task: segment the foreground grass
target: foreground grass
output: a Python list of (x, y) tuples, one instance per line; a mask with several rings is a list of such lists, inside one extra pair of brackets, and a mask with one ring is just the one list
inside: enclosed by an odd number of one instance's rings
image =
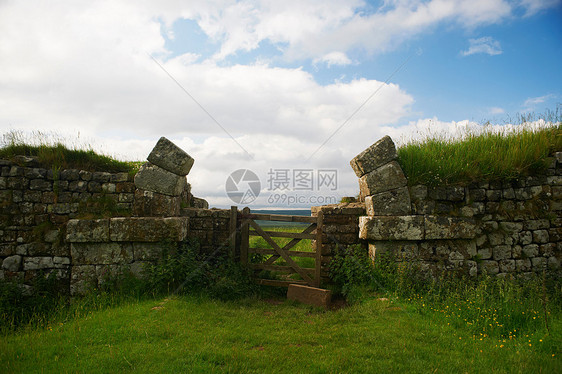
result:
[[(560, 359), (548, 349), (543, 349), (541, 344), (547, 344), (548, 337), (536, 337), (529, 343), (527, 338), (515, 339), (501, 346), (496, 339), (475, 339), (448, 325), (433, 313), (411, 312), (408, 304), (372, 299), (361, 304), (335, 311), (325, 311), (286, 302), (280, 305), (254, 300), (223, 302), (197, 297), (177, 298), (136, 302), (97, 312), (92, 312), (68, 322), (4, 337), (0, 341), (0, 366), (7, 372), (113, 372), (118, 371), (165, 372), (426, 372), (556, 372), (561, 368)], [(557, 321), (556, 329), (562, 327)]]
[(399, 162), (408, 178), (409, 185), (422, 184), (432, 185), (453, 184), (465, 185), (472, 182), (484, 180), (491, 181), (505, 181), (543, 171), (549, 166), (548, 156), (557, 151), (562, 151), (562, 123), (558, 112), (553, 117), (555, 122), (550, 126), (539, 128), (523, 125), (510, 132), (505, 131), (500, 132), (485, 128), (480, 133), (468, 132), (462, 139), (456, 138), (452, 139), (437, 135), (432, 135), (420, 142), (412, 142), (398, 149)]

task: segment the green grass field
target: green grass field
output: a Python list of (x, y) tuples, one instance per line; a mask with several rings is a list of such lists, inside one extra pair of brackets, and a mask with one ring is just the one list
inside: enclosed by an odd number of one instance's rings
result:
[(307, 373), (364, 372), (530, 372), (557, 372), (562, 368), (559, 354), (551, 352), (552, 343), (544, 336), (524, 337), (508, 340), (474, 337), (454, 328), (433, 312), (414, 312), (407, 303), (384, 301), (374, 298), (361, 304), (334, 311), (326, 311), (287, 302), (279, 303), (250, 299), (234, 302), (223, 302), (197, 297), (182, 297), (130, 303), (78, 317), (67, 322), (55, 323), (47, 327), (2, 337), (0, 341), (0, 366), (7, 372), (234, 372), (274, 373), (278, 372)]

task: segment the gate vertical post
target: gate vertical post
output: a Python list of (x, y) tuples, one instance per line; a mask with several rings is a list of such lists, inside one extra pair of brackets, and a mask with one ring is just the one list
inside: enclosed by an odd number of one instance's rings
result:
[(232, 260), (236, 260), (236, 251), (237, 235), (236, 231), (237, 231), (237, 206), (231, 206), (230, 214), (229, 229), (229, 240), (230, 238), (229, 249), (230, 255)]
[(316, 238), (315, 267), (315, 271), (314, 286), (319, 288), (321, 280), (321, 268), (322, 254), (322, 250), (323, 242), (322, 244), (323, 232), (323, 211), (319, 210), (317, 217)]
[[(240, 255), (240, 260), (242, 264), (246, 265), (248, 262), (249, 237), (249, 218), (240, 220), (242, 224), (241, 227), (241, 232)], [(245, 207), (242, 211), (243, 216), (246, 216), (250, 214), (250, 207)]]

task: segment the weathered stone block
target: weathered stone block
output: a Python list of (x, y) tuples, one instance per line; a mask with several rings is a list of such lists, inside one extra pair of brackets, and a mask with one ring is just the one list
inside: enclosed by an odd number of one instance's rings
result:
[(154, 242), (166, 240), (177, 242), (184, 240), (187, 235), (188, 221), (188, 217), (170, 217), (166, 218), (146, 217), (140, 217), (126, 218), (120, 217), (110, 219), (110, 237), (111, 241)]
[(429, 197), (434, 200), (457, 201), (462, 201), (465, 196), (465, 192), (463, 187), (451, 186), (445, 187), (435, 187), (429, 190)]
[(114, 183), (127, 182), (129, 179), (129, 174), (124, 172), (120, 173), (117, 173), (111, 174), (110, 178), (110, 182)]
[(66, 232), (66, 240), (69, 242), (108, 242), (110, 237), (109, 232), (109, 219), (87, 220), (81, 219), (68, 220)]
[(195, 197), (193, 197), (192, 202), (193, 207), (199, 209), (209, 209), (209, 205), (207, 201), (201, 198)]
[(532, 265), (531, 260), (527, 258), (525, 259), (520, 259), (516, 260), (516, 271), (519, 272), (526, 272), (531, 271)]
[(368, 245), (369, 256), (373, 260), (377, 259), (377, 257), (387, 253), (393, 257), (397, 259), (404, 260), (414, 260), (419, 258), (419, 250), (417, 242), (405, 241), (370, 241)]
[(380, 240), (384, 241), (389, 240), (422, 240), (424, 237), (424, 221), (423, 216), (363, 216), (359, 218), (359, 236), (361, 239)]
[(71, 243), (71, 254), (74, 265), (85, 265), (108, 264), (126, 264), (133, 261), (133, 254), (132, 245), (129, 243)]
[(481, 258), (479, 259), (491, 259), (492, 257), (492, 249), (488, 247), (484, 248), (482, 248), (478, 249), (477, 255)]
[(501, 245), (493, 247), (493, 256), (494, 260), (503, 260), (511, 258), (511, 246), (505, 245)]
[(529, 258), (537, 256), (539, 252), (539, 246), (536, 244), (530, 244), (522, 247), (522, 252), (524, 256)]
[(548, 219), (540, 219), (536, 220), (526, 220), (524, 223), (524, 229), (527, 230), (538, 230), (547, 229), (550, 227), (550, 223)]
[(409, 188), (411, 199), (413, 201), (423, 200), (427, 198), (428, 196), (428, 190), (427, 186), (423, 185), (417, 185)]
[(503, 231), (507, 233), (516, 233), (520, 232), (523, 228), (523, 223), (517, 222), (500, 222), (499, 224), (499, 228)]
[(70, 292), (71, 296), (76, 296), (83, 295), (92, 287), (97, 284), (97, 280), (96, 269), (94, 265), (82, 265), (76, 266), (76, 265), (71, 267)]
[(161, 137), (147, 158), (151, 163), (177, 175), (186, 176), (190, 171), (194, 163), (194, 159), (181, 149), (165, 137)]
[(504, 273), (510, 273), (515, 271), (516, 267), (516, 265), (515, 260), (510, 259), (507, 259), (499, 261), (499, 267), (501, 272)]
[(291, 284), (288, 288), (287, 295), (287, 299), (297, 301), (309, 305), (320, 307), (328, 308), (330, 304), (331, 300), (331, 291), (323, 289), (301, 285), (295, 284)]
[(24, 259), (23, 268), (23, 270), (27, 271), (28, 270), (32, 270), (45, 269), (54, 268), (53, 258), (51, 257), (28, 257)]
[(376, 194), (382, 192), (404, 187), (407, 185), (407, 180), (400, 166), (395, 160), (378, 168), (359, 178), (360, 195), (364, 197)]
[(547, 264), (547, 259), (543, 257), (535, 257), (531, 259), (532, 267), (534, 271), (539, 272), (537, 271), (542, 271), (546, 268)]
[(52, 189), (52, 182), (49, 181), (44, 179), (33, 179), (35, 180), (31, 180), (29, 184), (29, 188), (32, 190), (45, 191), (51, 191)]
[(473, 239), (476, 235), (476, 227), (475, 222), (473, 219), (462, 217), (448, 217), (427, 215), (429, 216), (425, 216), (425, 239)]
[(386, 136), (381, 139), (362, 152), (349, 162), (357, 177), (361, 177), (385, 164), (397, 159), (397, 153), (393, 140), (388, 136)]
[(18, 255), (14, 255), (5, 258), (2, 263), (2, 269), (7, 270), (5, 271), (15, 272), (20, 270), (22, 261), (22, 257)]
[(94, 172), (92, 175), (92, 180), (101, 183), (99, 184), (109, 182), (111, 177), (111, 174), (107, 172)]
[(133, 253), (134, 261), (154, 261), (162, 257), (165, 247), (160, 243), (156, 243), (133, 243)]
[(409, 191), (407, 187), (404, 187), (365, 197), (365, 203), (367, 214), (371, 216), (392, 215), (411, 215), (411, 204)]
[(185, 176), (179, 176), (175, 174), (148, 162), (144, 164), (134, 178), (134, 182), (137, 188), (172, 196), (180, 196), (187, 182)]
[(535, 230), (537, 231), (533, 231), (533, 242), (542, 244), (543, 243), (548, 243), (549, 241), (549, 234), (547, 230)]
[(162, 217), (179, 216), (180, 212), (181, 196), (171, 196), (145, 190), (137, 189), (134, 194), (133, 215), (137, 216)]
[(481, 266), (482, 273), (489, 275), (494, 275), (499, 273), (499, 266), (497, 261), (485, 260), (486, 261), (482, 261)]

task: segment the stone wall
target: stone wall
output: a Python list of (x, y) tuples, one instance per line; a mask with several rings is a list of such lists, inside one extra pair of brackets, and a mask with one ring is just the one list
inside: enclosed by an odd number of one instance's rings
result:
[(394, 144), (389, 137), (385, 137), (351, 160), (351, 165), (359, 179), (360, 197), (364, 202), (367, 215), (359, 218), (359, 238), (367, 242), (371, 257), (375, 258), (383, 253), (390, 253), (399, 261), (408, 261), (419, 265), (422, 270), (436, 274), (444, 270), (451, 270), (475, 276), (483, 273), (504, 276), (515, 272), (525, 277), (546, 270), (561, 274), (562, 247), (562, 152), (555, 153), (549, 161), (551, 165), (544, 174), (501, 183), (484, 181), (464, 186), (450, 186), (430, 187), (422, 185), (408, 186), (407, 179), (398, 163)]
[(127, 173), (90, 172), (82, 170), (50, 170), (39, 168), (36, 159), (29, 157), (18, 157), (13, 161), (0, 160), (0, 279), (18, 280), (28, 288), (39, 273), (48, 274), (55, 273), (62, 289), (73, 295), (82, 293), (87, 285), (99, 283), (106, 274), (113, 274), (118, 269), (128, 269), (139, 275), (146, 261), (156, 261), (166, 247), (172, 248), (187, 239), (197, 239), (204, 251), (209, 253), (222, 246), (228, 251), (230, 210), (209, 209), (206, 201), (192, 196), (186, 176), (193, 164), (193, 159), (166, 139), (162, 138), (148, 157), (148, 161), (134, 177)]
[[(311, 216), (317, 216), (319, 211), (323, 211), (323, 225), (324, 239), (322, 247), (322, 273), (326, 274), (328, 271), (329, 264), (338, 246), (341, 248), (346, 246), (358, 244), (366, 247), (366, 242), (359, 239), (359, 218), (365, 214), (365, 205), (362, 203), (342, 203), (323, 206), (311, 207)], [(327, 282), (326, 277), (322, 281)]]
[(81, 215), (88, 216), (98, 209), (111, 210), (113, 215), (128, 214), (132, 209), (135, 187), (131, 177), (126, 173), (91, 172), (71, 169), (58, 171), (38, 167), (37, 161), (30, 157), (20, 157), (13, 161), (0, 160), (0, 262), (2, 266), (0, 270), (0, 278), (15, 279), (30, 284), (39, 272), (49, 273), (54, 272), (63, 284), (69, 285), (71, 263), (70, 246), (65, 240), (65, 228), (68, 221)]

